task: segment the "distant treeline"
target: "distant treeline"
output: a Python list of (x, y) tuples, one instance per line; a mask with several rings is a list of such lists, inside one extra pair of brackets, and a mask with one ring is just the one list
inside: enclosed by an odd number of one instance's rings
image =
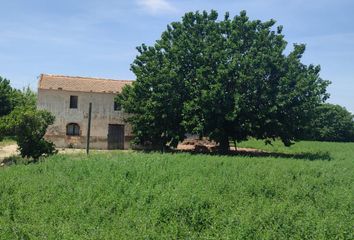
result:
[(348, 142), (354, 142), (354, 118), (353, 114), (348, 111), (343, 107), (339, 105), (325, 103), (317, 107), (315, 111), (315, 115), (312, 120), (307, 127), (307, 130), (305, 136), (305, 140), (329, 141)]

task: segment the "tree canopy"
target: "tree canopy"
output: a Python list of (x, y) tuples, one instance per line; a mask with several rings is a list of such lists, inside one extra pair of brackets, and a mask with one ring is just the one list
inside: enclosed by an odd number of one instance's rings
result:
[(36, 94), (28, 87), (23, 89), (22, 91), (11, 87), (9, 80), (0, 77), (0, 141), (5, 136), (10, 136), (16, 139), (22, 157), (32, 158), (36, 160), (43, 155), (48, 155), (56, 153), (55, 147), (53, 143), (47, 141), (43, 138), (48, 126), (54, 122), (54, 116), (47, 111), (43, 110), (36, 110)]
[(20, 106), (28, 106), (35, 107), (36, 105), (36, 94), (28, 87), (24, 88), (21, 90), (16, 89), (11, 87), (10, 80), (3, 78), (0, 75), (0, 117), (9, 114), (15, 107)]
[(14, 104), (13, 100), (14, 96), (14, 91), (11, 86), (10, 83), (10, 81), (4, 78), (0, 77), (0, 117), (10, 113), (12, 111)]
[(306, 131), (305, 139), (309, 140), (326, 141), (332, 141), (347, 142), (354, 141), (354, 115), (347, 110), (343, 107), (338, 105), (326, 103), (317, 107), (315, 111), (315, 116), (312, 121), (308, 123), (308, 127)]
[(312, 117), (314, 108), (328, 97), (325, 90), (329, 82), (319, 78), (320, 66), (301, 64), (301, 58), (305, 50), (305, 44), (294, 44), (293, 50), (286, 55), (285, 50), (287, 44), (282, 33), (282, 26), (275, 27), (275, 21), (250, 20), (244, 10), (232, 19), (227, 12), (222, 20), (218, 20), (218, 13), (215, 11), (205, 12), (186, 13), (180, 22), (172, 22), (153, 46), (140, 45), (137, 49), (139, 53), (131, 67), (137, 79), (131, 86), (126, 86), (117, 99), (126, 111), (131, 114), (128, 120), (132, 123), (137, 143), (149, 143), (157, 147), (174, 146), (185, 138), (186, 133), (193, 133), (217, 141), (221, 152), (229, 150), (229, 140), (241, 141), (251, 137), (268, 141), (279, 137), (287, 146), (303, 135), (303, 127)]

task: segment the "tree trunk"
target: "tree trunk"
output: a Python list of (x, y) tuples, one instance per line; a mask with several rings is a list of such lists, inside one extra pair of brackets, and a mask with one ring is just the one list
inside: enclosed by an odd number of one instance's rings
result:
[(235, 148), (235, 152), (237, 152), (237, 143), (235, 139), (233, 139), (234, 146)]
[(221, 140), (220, 140), (218, 149), (219, 153), (224, 154), (225, 154), (229, 153), (230, 147), (229, 140), (228, 136), (222, 136)]

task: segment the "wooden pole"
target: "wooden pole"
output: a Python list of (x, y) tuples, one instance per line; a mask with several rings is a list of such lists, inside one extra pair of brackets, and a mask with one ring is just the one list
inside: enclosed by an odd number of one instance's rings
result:
[(87, 135), (87, 139), (86, 150), (87, 156), (89, 153), (90, 143), (90, 139), (91, 123), (91, 118), (92, 108), (92, 104), (90, 101), (89, 105), (89, 109), (88, 122)]

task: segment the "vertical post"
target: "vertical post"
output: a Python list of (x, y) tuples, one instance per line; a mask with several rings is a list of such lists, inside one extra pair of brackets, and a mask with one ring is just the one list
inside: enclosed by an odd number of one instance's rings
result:
[(87, 135), (87, 139), (86, 150), (87, 156), (89, 153), (90, 143), (90, 139), (91, 123), (91, 118), (92, 108), (92, 104), (90, 101), (89, 105), (89, 109), (88, 122)]

